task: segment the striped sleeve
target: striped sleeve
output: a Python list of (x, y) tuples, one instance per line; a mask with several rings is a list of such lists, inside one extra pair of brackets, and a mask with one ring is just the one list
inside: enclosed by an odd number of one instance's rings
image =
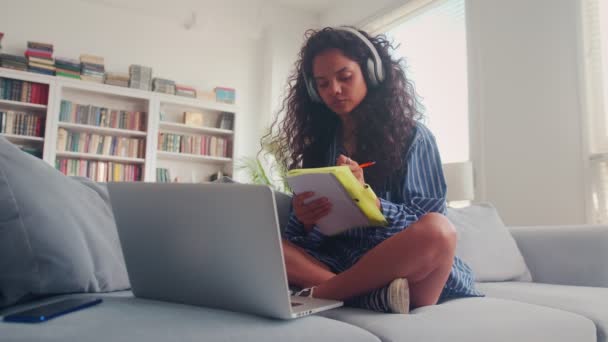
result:
[(388, 228), (402, 229), (412, 224), (425, 214), (431, 212), (445, 213), (446, 207), (446, 195), (447, 189), (442, 169), (442, 164), (434, 136), (424, 125), (418, 123), (416, 136), (408, 152), (407, 161), (407, 170), (404, 181), (403, 192), (404, 203), (393, 203), (384, 199), (380, 199), (382, 211), (389, 223)]
[(318, 248), (326, 236), (319, 232), (316, 226), (308, 234), (306, 231), (303, 224), (299, 221), (295, 215), (292, 208), (290, 215), (289, 220), (283, 232), (283, 237), (293, 243), (297, 245), (306, 249), (314, 249)]

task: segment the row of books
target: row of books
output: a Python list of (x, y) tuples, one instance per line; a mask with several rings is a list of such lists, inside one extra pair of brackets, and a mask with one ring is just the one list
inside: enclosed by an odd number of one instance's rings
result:
[(58, 158), (55, 163), (56, 169), (68, 176), (75, 176), (86, 177), (97, 182), (110, 182), (133, 181), (138, 181), (142, 180), (142, 169), (141, 165), (135, 165), (120, 163), (89, 160), (62, 158)]
[(44, 117), (37, 115), (23, 112), (5, 111), (0, 111), (0, 133), (20, 135), (42, 137), (43, 135)]
[(0, 78), (0, 99), (46, 105), (48, 103), (49, 89), (49, 85), (25, 81), (18, 80), (7, 78)]
[(82, 132), (73, 132), (59, 127), (57, 139), (57, 151), (62, 152), (64, 151), (123, 157), (132, 158), (143, 158), (145, 154), (145, 144), (143, 139), (133, 138), (102, 135)]
[(203, 135), (191, 136), (193, 135), (184, 135), (169, 133), (159, 133), (158, 144), (158, 150), (162, 151), (182, 153), (220, 157), (230, 157), (230, 147), (231, 141), (225, 138), (213, 136)]
[(146, 112), (137, 112), (112, 109), (90, 105), (77, 104), (63, 99), (60, 106), (60, 113), (59, 120), (63, 122), (83, 124), (103, 127), (141, 131), (146, 131)]
[(171, 182), (170, 170), (167, 168), (157, 168), (156, 171), (156, 182), (161, 183), (167, 183)]

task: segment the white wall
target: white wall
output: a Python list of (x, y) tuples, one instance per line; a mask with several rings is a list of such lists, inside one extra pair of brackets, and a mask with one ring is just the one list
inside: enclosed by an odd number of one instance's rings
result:
[(585, 206), (583, 158), (582, 115), (579, 90), (579, 42), (577, 2), (569, 0), (510, 0), (472, 0), (470, 4), (470, 52), (472, 75), (472, 106), (476, 108), (475, 125), (480, 148), (473, 148), (481, 173), (480, 198), (494, 202), (507, 224), (572, 224), (585, 222)]
[[(318, 19), (316, 15), (275, 6), (271, 7), (257, 1), (189, 2), (136, 1), (104, 0), (0, 0), (0, 31), (4, 32), (3, 51), (8, 53), (23, 54), (28, 40), (35, 40), (54, 44), (54, 56), (77, 58), (82, 53), (104, 56), (106, 71), (127, 72), (129, 64), (141, 64), (153, 67), (153, 76), (163, 77), (203, 89), (210, 89), (219, 85), (237, 88), (238, 119), (236, 157), (256, 155), (258, 147), (260, 122), (267, 121), (268, 105), (264, 106), (263, 96), (276, 96), (277, 79), (286, 73), (287, 58), (295, 54), (294, 47), (299, 41), (303, 27), (317, 25)], [(295, 23), (288, 30), (268, 30), (269, 24), (277, 22), (276, 17), (283, 23)], [(273, 57), (271, 67), (273, 78), (267, 78), (264, 73), (269, 56)], [(183, 24), (191, 18), (195, 12), (195, 25), (187, 30)]]
[(298, 58), (299, 52), (303, 43), (306, 30), (318, 27), (319, 18), (317, 14), (282, 8), (279, 12), (276, 7), (269, 8), (268, 17), (274, 18), (264, 30), (264, 70), (263, 74), (266, 96), (263, 96), (264, 101), (260, 115), (261, 130), (267, 128), (274, 118), (281, 105), (287, 89), (287, 79), (295, 69), (294, 64)]
[[(509, 225), (558, 224), (585, 223), (585, 207), (581, 111), (579, 91), (578, 30), (577, 2), (570, 0), (468, 0), (468, 12), (471, 125), (471, 151), (477, 175), (476, 188), (478, 199), (492, 202), (498, 209), (504, 221)], [(322, 25), (356, 24), (408, 1), (380, 0), (355, 11), (344, 12), (337, 8), (321, 16)]]

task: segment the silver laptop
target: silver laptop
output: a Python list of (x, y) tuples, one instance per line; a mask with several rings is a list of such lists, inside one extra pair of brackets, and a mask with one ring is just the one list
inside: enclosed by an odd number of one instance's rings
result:
[(109, 183), (108, 187), (133, 293), (137, 297), (196, 305), (249, 313), (283, 319), (290, 319), (341, 306), (343, 302), (290, 296), (286, 275), (274, 194), (268, 186), (238, 184), (165, 184), (143, 183)]

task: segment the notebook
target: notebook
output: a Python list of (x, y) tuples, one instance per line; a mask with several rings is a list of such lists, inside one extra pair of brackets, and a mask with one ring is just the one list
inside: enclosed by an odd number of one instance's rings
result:
[(386, 226), (388, 223), (383, 215), (376, 205), (376, 196), (371, 187), (361, 185), (347, 166), (336, 166), (331, 167), (300, 169), (289, 170), (286, 180), (295, 194), (311, 191), (316, 195), (306, 201), (312, 201), (321, 197), (326, 197), (333, 206), (329, 214), (319, 220), (317, 226), (321, 233), (328, 235), (336, 235), (354, 227)]

